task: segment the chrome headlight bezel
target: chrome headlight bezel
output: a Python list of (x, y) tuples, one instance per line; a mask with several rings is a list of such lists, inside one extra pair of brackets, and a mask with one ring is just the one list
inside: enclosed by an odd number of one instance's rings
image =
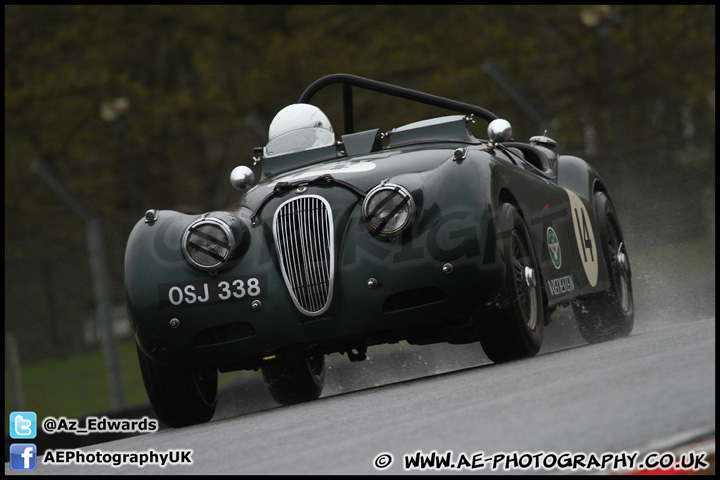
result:
[[(362, 215), (368, 227), (373, 234), (388, 237), (393, 237), (401, 233), (412, 225), (415, 214), (415, 203), (412, 196), (406, 188), (396, 184), (382, 183), (371, 190), (366, 196), (362, 205)], [(389, 220), (389, 219), (404, 211), (402, 221)], [(387, 214), (378, 221), (379, 213)]]
[[(183, 236), (181, 245), (184, 256), (190, 265), (198, 269), (205, 271), (217, 270), (231, 258), (236, 245), (236, 241), (230, 226), (218, 218), (203, 215), (200, 219), (196, 220), (187, 227)], [(208, 228), (214, 229), (215, 234), (210, 236), (207, 232)], [(206, 227), (203, 232), (202, 227)]]

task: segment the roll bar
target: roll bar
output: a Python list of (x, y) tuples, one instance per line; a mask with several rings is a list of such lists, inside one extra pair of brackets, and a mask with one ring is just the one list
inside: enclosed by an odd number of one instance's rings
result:
[(343, 101), (345, 130), (345, 134), (354, 133), (354, 111), (352, 86), (381, 93), (433, 106), (440, 107), (467, 115), (472, 114), (489, 122), (498, 118), (495, 114), (481, 107), (393, 85), (349, 74), (331, 74), (317, 80), (307, 87), (300, 97), (297, 103), (310, 103), (311, 98), (320, 90), (332, 84), (343, 84)]

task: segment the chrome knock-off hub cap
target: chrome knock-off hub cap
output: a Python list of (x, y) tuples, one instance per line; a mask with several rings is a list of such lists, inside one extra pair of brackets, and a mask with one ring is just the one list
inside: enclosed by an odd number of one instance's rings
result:
[(618, 251), (616, 257), (618, 267), (621, 273), (627, 273), (628, 269), (627, 256), (622, 252), (623, 244), (622, 241), (618, 247)]
[(526, 284), (531, 288), (535, 288), (537, 284), (536, 281), (534, 270), (531, 268), (526, 266), (524, 269), (524, 275)]

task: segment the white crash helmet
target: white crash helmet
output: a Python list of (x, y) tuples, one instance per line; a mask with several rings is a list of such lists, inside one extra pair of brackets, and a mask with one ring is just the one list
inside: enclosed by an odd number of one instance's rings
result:
[(335, 144), (335, 136), (330, 122), (326, 115), (318, 108), (308, 104), (299, 103), (287, 106), (277, 113), (269, 126), (268, 142), (265, 148), (265, 156), (274, 156), (331, 145)]

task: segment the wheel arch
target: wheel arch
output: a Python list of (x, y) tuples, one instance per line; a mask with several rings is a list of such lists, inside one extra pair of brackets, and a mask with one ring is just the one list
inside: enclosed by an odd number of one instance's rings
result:
[(522, 216), (522, 214), (517, 201), (514, 195), (510, 191), (507, 187), (502, 187), (499, 192), (498, 197), (498, 207), (503, 203), (510, 203), (518, 209)]
[[(525, 223), (530, 240), (530, 246), (533, 250), (534, 255), (537, 257), (538, 253), (531, 229), (529, 227), (529, 223), (520, 204), (512, 192), (506, 187), (502, 187), (498, 194), (497, 212), (499, 213), (500, 207), (503, 203), (509, 203), (515, 207), (523, 222)], [(544, 276), (542, 269), (538, 267), (538, 280), (542, 286), (541, 289), (542, 294), (543, 320), (547, 325), (548, 319), (547, 309), (550, 302), (545, 289)]]
[(605, 194), (609, 199), (609, 192), (603, 181), (599, 178), (595, 178), (593, 181), (593, 186), (592, 184), (591, 192), (593, 196), (593, 198), (595, 194), (600, 192)]

